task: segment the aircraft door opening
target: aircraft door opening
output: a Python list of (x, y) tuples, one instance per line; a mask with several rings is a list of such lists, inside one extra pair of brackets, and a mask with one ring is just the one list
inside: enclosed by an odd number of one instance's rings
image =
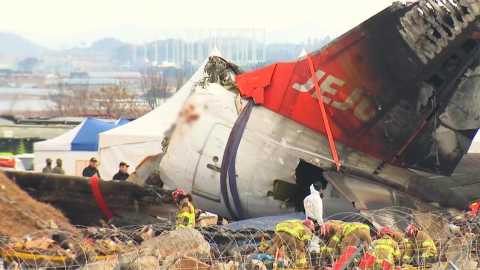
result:
[(194, 195), (220, 203), (220, 199), (221, 191), (220, 182), (221, 164), (226, 145), (232, 128), (222, 124), (215, 124), (212, 128), (208, 137), (204, 145), (196, 167), (194, 178), (192, 185), (192, 192)]

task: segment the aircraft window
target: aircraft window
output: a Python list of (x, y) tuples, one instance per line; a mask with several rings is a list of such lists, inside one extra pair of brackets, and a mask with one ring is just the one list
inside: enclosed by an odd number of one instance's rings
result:
[(215, 155), (212, 159), (214, 163), (215, 161), (215, 163), (219, 161), (219, 158), (216, 156)]
[(339, 194), (337, 190), (336, 192), (336, 189), (332, 187), (331, 193), (331, 197), (339, 198)]

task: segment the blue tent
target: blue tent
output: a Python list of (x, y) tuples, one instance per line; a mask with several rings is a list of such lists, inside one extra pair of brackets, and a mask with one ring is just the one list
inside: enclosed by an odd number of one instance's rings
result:
[(111, 129), (117, 127), (117, 125), (108, 123), (98, 120), (92, 118), (88, 118), (82, 125), (80, 129), (76, 135), (73, 139), (71, 143), (71, 151), (97, 151), (98, 147), (98, 134)]
[[(115, 128), (122, 124), (121, 121), (118, 125), (91, 118), (87, 118), (86, 120), (71, 130), (55, 138), (46, 141), (36, 142), (34, 144), (34, 153), (35, 171), (41, 171), (45, 164), (45, 159), (50, 158), (54, 160), (58, 158), (63, 159), (63, 167), (67, 175), (75, 175), (80, 176), (82, 175), (82, 171), (88, 164), (89, 160), (93, 157), (97, 157), (97, 153), (99, 142), (99, 133)], [(124, 157), (119, 157), (120, 161)]]
[(55, 138), (45, 141), (35, 143), (34, 148), (35, 152), (38, 151), (90, 151), (97, 152), (99, 139), (98, 134), (105, 131), (106, 131), (127, 123), (123, 121), (118, 121), (118, 124), (113, 124), (91, 118), (87, 118), (84, 122), (80, 124), (73, 129)]

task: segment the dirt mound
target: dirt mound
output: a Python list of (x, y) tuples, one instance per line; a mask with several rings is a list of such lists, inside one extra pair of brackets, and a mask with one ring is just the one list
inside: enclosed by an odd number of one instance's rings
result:
[(19, 188), (16, 184), (6, 177), (4, 173), (0, 170), (0, 235), (6, 235), (20, 237), (41, 229), (47, 229), (51, 219), (63, 230), (78, 234), (78, 231), (70, 224), (68, 219), (59, 211), (51, 206), (43, 203), (38, 202), (29, 196), (26, 192)]

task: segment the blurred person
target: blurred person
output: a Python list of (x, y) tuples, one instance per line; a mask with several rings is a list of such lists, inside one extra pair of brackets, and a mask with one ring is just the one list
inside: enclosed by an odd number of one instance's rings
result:
[(57, 167), (53, 168), (52, 173), (59, 174), (63, 174), (64, 176), (65, 172), (63, 168), (62, 169), (63, 160), (60, 158), (59, 157), (56, 161), (56, 166)]
[(179, 207), (179, 212), (177, 216), (176, 225), (176, 229), (180, 229), (185, 227), (194, 228), (195, 227), (196, 213), (195, 209), (192, 203), (193, 200), (191, 196), (181, 189), (178, 189), (172, 193), (173, 200), (176, 202)]
[(46, 165), (43, 169), (42, 172), (45, 173), (51, 173), (52, 171), (52, 160), (51, 158), (47, 158), (46, 161)]
[[(314, 232), (319, 230), (321, 225), (323, 224), (323, 207), (322, 196), (323, 186), (321, 182), (315, 182), (310, 186), (310, 190), (311, 194), (307, 196), (304, 200), (304, 205), (306, 218), (313, 221), (315, 229)], [(314, 233), (308, 249), (311, 257), (311, 262), (313, 266), (317, 266), (318, 260), (320, 253), (320, 249), (319, 240), (318, 236)]]
[(394, 268), (395, 264), (400, 262), (401, 254), (398, 243), (393, 239), (394, 235), (394, 231), (386, 227), (381, 227), (377, 232), (377, 240), (373, 242), (372, 247), (373, 245), (373, 254), (376, 258), (375, 263), (376, 266), (381, 266), (384, 260), (390, 263), (392, 269)]
[(99, 179), (101, 178), (100, 174), (97, 168), (98, 166), (98, 160), (94, 157), (93, 156), (90, 160), (90, 165), (83, 169), (82, 176), (85, 177), (91, 177), (95, 175), (97, 175)]
[(324, 226), (321, 225), (319, 231), (318, 229), (319, 236), (324, 244), (322, 245), (320, 253), (325, 255), (328, 251), (332, 256), (335, 250), (338, 255), (340, 253), (340, 249), (338, 244), (335, 248), (328, 248), (326, 244), (328, 244), (329, 239), (330, 241), (331, 236), (335, 234), (335, 232), (340, 231), (342, 230), (345, 223), (343, 221), (339, 220), (328, 220), (323, 223), (327, 226)]
[(394, 233), (393, 240), (394, 240), (398, 243), (400, 252), (400, 265), (403, 263), (409, 264), (411, 261), (412, 257), (414, 254), (414, 250), (412, 244), (409, 240), (404, 234), (403, 232), (399, 231), (394, 231)]
[(436, 260), (437, 253), (437, 249), (435, 244), (431, 237), (425, 232), (420, 230), (414, 225), (410, 225), (405, 229), (405, 234), (411, 242), (416, 254), (420, 260), (419, 264), (425, 264), (433, 262)]
[(268, 255), (276, 256), (276, 251), (285, 248), (288, 257), (294, 259), (295, 263), (298, 268), (307, 268), (307, 262), (306, 255), (308, 243), (312, 238), (314, 227), (313, 221), (306, 219), (308, 220), (289, 220), (278, 223), (275, 228), (275, 234), (271, 241), (271, 245), (267, 251)]
[(113, 180), (125, 181), (128, 179), (129, 175), (128, 170), (129, 166), (125, 161), (121, 161), (119, 164), (119, 172), (118, 172), (113, 176)]
[(327, 253), (333, 253), (336, 247), (340, 244), (339, 256), (343, 255), (349, 246), (356, 246), (362, 242), (366, 242), (364, 248), (364, 252), (367, 252), (370, 245), (372, 241), (370, 234), (370, 228), (368, 225), (358, 222), (346, 222), (342, 223), (337, 223), (334, 225), (330, 223), (326, 223), (321, 226), (320, 231), (320, 235), (325, 238), (325, 237), (329, 238), (328, 243), (324, 250), (322, 250), (321, 256), (322, 260), (327, 258)]

